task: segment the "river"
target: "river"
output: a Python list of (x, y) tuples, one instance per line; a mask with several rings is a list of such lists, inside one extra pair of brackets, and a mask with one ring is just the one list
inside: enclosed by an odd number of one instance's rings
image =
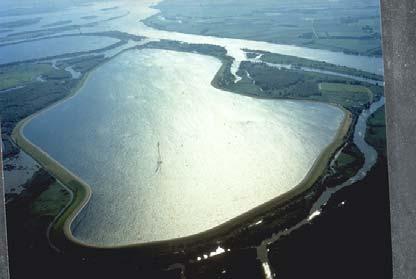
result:
[(268, 279), (276, 278), (276, 275), (273, 271), (268, 258), (268, 246), (279, 240), (282, 237), (289, 234), (303, 226), (310, 223), (310, 221), (320, 215), (322, 209), (333, 195), (343, 188), (347, 187), (358, 181), (363, 179), (375, 164), (377, 160), (377, 151), (365, 141), (365, 137), (367, 129), (367, 121), (370, 116), (385, 104), (385, 98), (383, 97), (371, 104), (370, 108), (362, 112), (359, 117), (356, 124), (353, 137), (353, 141), (363, 154), (365, 159), (364, 163), (360, 170), (358, 170), (356, 174), (343, 183), (340, 184), (335, 187), (326, 189), (314, 204), (311, 209), (308, 217), (304, 219), (295, 225), (281, 232), (274, 234), (269, 238), (262, 241), (262, 242), (257, 248), (257, 258), (261, 261), (264, 270), (265, 278)]

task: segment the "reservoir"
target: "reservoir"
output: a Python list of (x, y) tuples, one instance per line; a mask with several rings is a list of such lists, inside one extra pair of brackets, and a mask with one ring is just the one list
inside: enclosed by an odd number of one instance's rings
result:
[(164, 240), (196, 234), (221, 224), (292, 189), (304, 178), (319, 155), (333, 140), (344, 116), (343, 111), (333, 106), (314, 102), (257, 99), (215, 89), (210, 83), (221, 65), (220, 61), (212, 57), (195, 54), (161, 50), (128, 50), (92, 72), (77, 94), (34, 117), (24, 128), (23, 134), (32, 142), (92, 187), (92, 198), (72, 228), (75, 237), (90, 244), (105, 245), (119, 245)]

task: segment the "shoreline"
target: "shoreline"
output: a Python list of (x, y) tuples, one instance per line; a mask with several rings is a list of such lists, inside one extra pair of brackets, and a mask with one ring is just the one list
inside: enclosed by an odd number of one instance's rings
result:
[[(40, 114), (62, 103), (75, 96), (80, 90), (96, 68), (109, 61), (107, 60), (95, 68), (85, 74), (79, 85), (74, 88), (68, 96), (20, 121), (13, 130), (12, 137), (14, 141), (20, 148), (29, 154), (59, 181), (70, 189), (73, 194), (73, 198), (66, 208), (51, 227), (58, 233), (62, 233), (66, 240), (70, 245), (82, 248), (103, 249), (116, 249), (149, 248), (149, 251), (158, 247), (160, 248), (155, 250), (167, 250), (172, 252), (185, 245), (201, 245), (201, 241), (208, 242), (230, 234), (240, 227), (245, 227), (245, 224), (257, 217), (263, 215), (273, 208), (287, 201), (300, 194), (311, 187), (324, 172), (332, 157), (345, 141), (345, 137), (350, 129), (352, 118), (352, 113), (343, 108), (334, 104), (324, 103), (336, 107), (344, 112), (344, 118), (339, 127), (331, 144), (324, 148), (300, 183), (287, 192), (276, 197), (228, 221), (208, 230), (189, 236), (167, 240), (139, 243), (135, 243), (124, 245), (105, 246), (95, 245), (83, 242), (73, 236), (71, 229), (71, 225), (78, 215), (88, 203), (92, 193), (90, 186), (51, 157), (37, 146), (29, 141), (24, 135), (23, 130), (26, 125), (34, 118)], [(225, 61), (221, 61), (222, 65), (211, 83), (212, 84), (218, 75), (224, 71)], [(236, 92), (230, 92), (233, 94), (245, 95)], [(231, 91), (219, 88), (223, 91), (228, 92)], [(295, 101), (301, 99), (289, 99)], [(249, 97), (257, 98), (254, 95)]]

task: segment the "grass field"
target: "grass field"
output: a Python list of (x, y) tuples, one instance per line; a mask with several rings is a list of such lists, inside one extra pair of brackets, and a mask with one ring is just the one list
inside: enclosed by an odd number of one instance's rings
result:
[(367, 88), (363, 86), (358, 85), (354, 85), (335, 83), (321, 83), (320, 86), (320, 90), (324, 92), (343, 92), (355, 94), (371, 94), (371, 91)]
[(364, 105), (372, 101), (373, 97), (373, 94), (369, 88), (359, 85), (354, 85), (343, 83), (319, 83), (319, 89), (321, 93), (322, 99), (337, 103), (342, 105), (347, 108), (353, 106), (360, 105)]
[(336, 162), (338, 163), (338, 166), (345, 166), (350, 164), (354, 162), (355, 160), (354, 156), (345, 153), (341, 153)]
[(381, 156), (387, 157), (386, 150), (386, 134), (385, 111), (385, 107), (383, 106), (378, 110), (368, 119), (368, 123), (366, 137), (366, 141), (374, 147)]
[(364, 162), (364, 158), (362, 154), (357, 147), (353, 144), (348, 144), (342, 151), (334, 162), (334, 166), (339, 177), (345, 179), (345, 180), (352, 176), (357, 172)]
[(31, 204), (31, 210), (34, 215), (43, 216), (47, 215), (50, 216), (56, 216), (62, 208), (64, 208), (68, 203), (70, 199), (70, 194), (62, 187), (60, 183), (55, 181), (55, 182), (51, 184), (47, 190), (41, 193), (37, 199)]
[(35, 81), (38, 76), (43, 75), (49, 75), (56, 71), (50, 64), (37, 64), (31, 63), (33, 64), (19, 64), (10, 66), (2, 67), (0, 69), (0, 90), (2, 90), (15, 87), (15, 86), (22, 85), (29, 82)]

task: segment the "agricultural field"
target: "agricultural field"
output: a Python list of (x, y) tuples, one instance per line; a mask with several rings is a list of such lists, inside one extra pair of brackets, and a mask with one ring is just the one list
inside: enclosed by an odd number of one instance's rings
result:
[(348, 107), (357, 105), (364, 105), (371, 102), (373, 98), (373, 94), (369, 88), (359, 85), (354, 85), (342, 83), (328, 83), (324, 82), (319, 84), (319, 90), (321, 94), (321, 98), (330, 102), (334, 102), (343, 105), (344, 107)]
[(47, 77), (52, 77), (56, 78), (58, 74), (63, 77), (67, 74), (65, 71), (61, 71), (57, 72), (50, 64), (17, 64), (9, 66), (4, 67), (0, 67), (0, 91), (9, 89), (18, 86), (22, 86), (28, 83), (33, 82), (38, 82), (43, 80)]

